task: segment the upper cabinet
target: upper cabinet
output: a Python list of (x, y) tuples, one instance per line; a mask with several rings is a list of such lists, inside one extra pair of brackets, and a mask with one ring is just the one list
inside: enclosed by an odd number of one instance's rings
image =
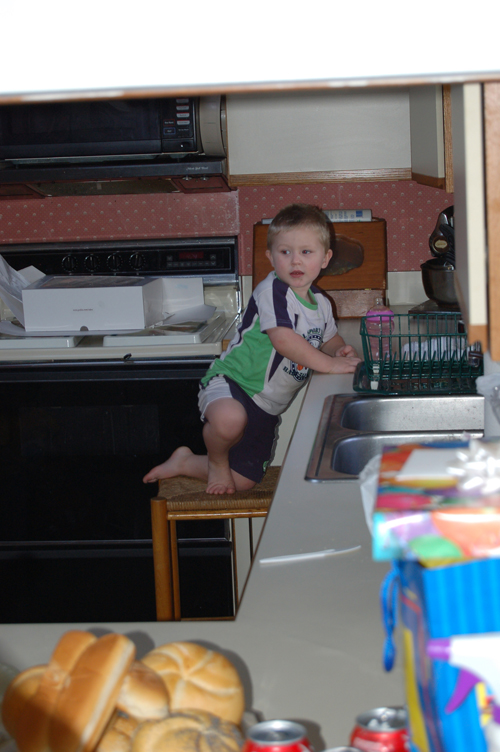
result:
[[(55, 146), (64, 151), (46, 152), (45, 140), (36, 139), (36, 155), (46, 157), (86, 155), (84, 163), (26, 163), (26, 156), (31, 157), (33, 127), (30, 117), (24, 145), (4, 143), (5, 160), (17, 159), (14, 168), (9, 160), (0, 164), (0, 198), (21, 196), (102, 195), (104, 185), (109, 193), (184, 192), (225, 190), (245, 185), (321, 182), (411, 180), (452, 191), (451, 142), (449, 87), (429, 85), (414, 87), (359, 87), (232, 94), (222, 97), (203, 97), (191, 100), (201, 136), (194, 145), (182, 142), (171, 145), (168, 137), (157, 141), (132, 133), (126, 145), (126, 152), (135, 159), (118, 160), (114, 137), (99, 137), (99, 158), (94, 158), (94, 137), (80, 136), (83, 144), (74, 145), (71, 131), (60, 136), (69, 139)], [(74, 107), (89, 107), (100, 103), (22, 104), (22, 112), (53, 114), (59, 106), (70, 115)], [(155, 133), (170, 100), (143, 100), (153, 108), (153, 129)], [(117, 132), (121, 134), (122, 107), (132, 102), (119, 100), (107, 104), (117, 107)], [(0, 130), (8, 134), (12, 115), (18, 108), (5, 109)], [(146, 145), (156, 159), (141, 157)], [(177, 150), (189, 146), (181, 159)], [(114, 159), (102, 162), (103, 155)]]
[(442, 189), (449, 193), (454, 192), (453, 177), (453, 163), (451, 113), (451, 95), (450, 86), (429, 85), (410, 87), (409, 92), (411, 150), (412, 179), (419, 183)]
[(407, 88), (356, 89), (321, 91), (309, 91), (230, 95), (226, 98), (229, 181), (232, 186), (253, 184), (392, 179), (411, 179), (410, 125), (409, 120), (409, 97)]

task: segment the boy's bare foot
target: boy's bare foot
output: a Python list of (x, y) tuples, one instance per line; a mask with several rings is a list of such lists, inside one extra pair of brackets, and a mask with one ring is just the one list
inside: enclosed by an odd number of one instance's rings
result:
[(226, 493), (231, 494), (236, 491), (235, 484), (229, 465), (217, 465), (208, 461), (208, 479), (206, 492), (210, 494), (222, 494)]
[(185, 461), (194, 454), (188, 447), (182, 446), (175, 450), (172, 454), (166, 461), (151, 469), (143, 478), (143, 483), (148, 483), (185, 474)]

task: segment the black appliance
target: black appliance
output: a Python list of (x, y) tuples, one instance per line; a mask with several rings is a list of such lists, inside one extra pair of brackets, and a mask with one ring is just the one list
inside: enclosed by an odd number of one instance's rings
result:
[[(0, 567), (0, 621), (7, 622), (143, 621), (156, 619), (150, 523), (150, 499), (156, 492), (157, 484), (142, 484), (142, 475), (183, 443), (197, 452), (204, 453), (197, 402), (198, 382), (221, 347), (221, 341), (236, 312), (228, 309), (223, 325), (199, 346), (162, 346), (153, 352), (141, 344), (106, 348), (98, 337), (84, 340), (70, 351), (28, 349), (0, 348), (0, 445), (3, 460), (2, 469)], [(137, 274), (137, 262), (141, 261), (141, 275), (200, 275), (210, 295), (238, 298), (236, 237), (196, 239), (6, 246), (0, 250), (5, 260), (18, 270), (32, 263), (48, 274), (94, 274), (94, 266), (102, 271), (109, 259), (120, 259), (119, 274)], [(231, 544), (226, 521), (178, 523), (182, 617), (199, 618), (233, 615)]]
[(454, 205), (444, 209), (439, 215), (434, 229), (429, 238), (429, 246), (432, 255), (442, 261), (443, 263), (447, 263), (454, 267), (455, 263), (454, 244)]
[[(145, 158), (156, 156), (181, 156), (188, 154), (223, 157), (225, 152), (222, 144), (204, 136), (205, 122), (205, 109), (211, 98), (180, 97), (149, 99), (120, 99), (5, 105), (0, 108), (0, 158), (18, 163), (53, 161), (102, 161), (106, 159)], [(220, 98), (216, 98), (216, 103), (220, 109)]]
[(456, 312), (460, 310), (455, 288), (455, 244), (454, 221), (454, 205), (444, 209), (438, 216), (435, 227), (429, 238), (429, 246), (432, 258), (421, 264), (423, 288), (429, 299), (408, 311), (412, 313)]
[[(129, 192), (126, 181), (134, 181), (134, 192), (174, 190), (189, 192), (209, 187), (213, 190), (228, 190), (226, 177), (225, 112), (224, 98), (220, 96), (139, 99), (107, 99), (7, 105), (0, 107), (0, 186), (4, 195), (9, 195), (9, 186), (30, 185), (33, 193), (43, 195), (85, 195), (92, 192), (92, 181), (121, 181), (120, 192)], [(95, 191), (102, 195), (103, 185)], [(205, 186), (195, 181), (205, 180)], [(149, 188), (146, 179), (153, 181)]]

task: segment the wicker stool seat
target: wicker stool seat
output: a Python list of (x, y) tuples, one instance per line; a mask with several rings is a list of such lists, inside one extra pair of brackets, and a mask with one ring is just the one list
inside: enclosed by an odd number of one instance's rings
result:
[(238, 518), (249, 518), (250, 552), (253, 557), (253, 544), (251, 518), (266, 516), (273, 497), (280, 467), (269, 467), (263, 480), (249, 491), (218, 495), (205, 493), (206, 482), (182, 476), (159, 481), (158, 497), (151, 499), (152, 532), (157, 620), (179, 620), (181, 616), (178, 557), (176, 527), (176, 520), (231, 519), (233, 547), (233, 585), (236, 606), (238, 602), (237, 571), (234, 545), (235, 539), (234, 520)]

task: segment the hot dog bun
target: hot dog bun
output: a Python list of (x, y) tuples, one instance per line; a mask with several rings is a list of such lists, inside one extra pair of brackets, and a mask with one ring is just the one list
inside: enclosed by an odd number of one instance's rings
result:
[(244, 711), (245, 701), (243, 688), (237, 670), (225, 656), (195, 643), (183, 642), (175, 642), (164, 645), (152, 650), (141, 661), (160, 674), (167, 688), (171, 712), (188, 708), (208, 711), (221, 718), (236, 724), (240, 723)]
[(20, 673), (11, 681), (5, 692), (1, 706), (3, 724), (8, 734), (14, 738), (16, 737), (16, 728), (23, 709), (26, 703), (35, 693), (39, 686), (41, 678), (47, 667), (47, 664), (31, 667)]
[(49, 722), (57, 701), (59, 694), (68, 675), (85, 649), (97, 639), (89, 632), (77, 630), (72, 630), (65, 633), (56, 645), (46, 669), (43, 673), (36, 691), (23, 706), (16, 729), (15, 737), (19, 752), (49, 752), (48, 739)]
[(99, 638), (84, 651), (69, 674), (65, 683), (64, 691), (60, 693), (49, 727), (48, 739), (51, 752), (90, 752), (97, 744), (113, 714), (123, 680), (135, 657), (135, 647), (132, 641), (123, 635), (112, 633)]

